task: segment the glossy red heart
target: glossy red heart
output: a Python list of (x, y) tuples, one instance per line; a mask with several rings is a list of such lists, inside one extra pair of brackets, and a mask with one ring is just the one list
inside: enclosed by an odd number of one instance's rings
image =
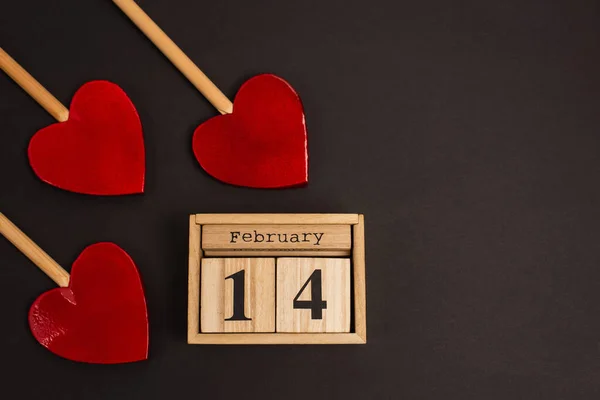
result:
[(291, 86), (284, 80), (274, 75), (264, 74), (252, 78), (243, 84), (234, 100), (233, 113), (212, 118), (197, 128), (193, 138), (193, 150), (200, 165), (212, 176), (228, 184), (257, 188), (279, 188), (303, 185), (308, 182), (308, 165), (307, 138), (304, 113), (300, 98)]
[(92, 81), (83, 85), (75, 94), (71, 103), (68, 120), (51, 125), (38, 131), (32, 139), (29, 146), (29, 157), (31, 166), (40, 179), (52, 185), (68, 191), (94, 195), (118, 195), (140, 193), (144, 191), (145, 164), (144, 141), (140, 119), (132, 102), (121, 88), (111, 82), (103, 81)]
[(134, 262), (124, 250), (112, 243), (100, 243), (88, 246), (74, 262), (71, 272), (69, 287), (53, 289), (40, 295), (33, 304), (29, 313), (29, 324), (32, 332), (37, 341), (52, 352), (67, 359), (81, 362), (107, 364), (132, 362), (147, 359), (148, 353), (148, 322), (145, 298), (139, 274)]

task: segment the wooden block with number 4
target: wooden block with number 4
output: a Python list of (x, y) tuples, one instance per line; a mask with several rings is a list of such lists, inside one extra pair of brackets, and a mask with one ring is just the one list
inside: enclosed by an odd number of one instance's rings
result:
[(204, 333), (267, 332), (275, 332), (275, 258), (204, 258), (202, 262), (201, 274), (200, 331)]
[(310, 332), (350, 332), (351, 306), (350, 292), (351, 288), (350, 269), (350, 260), (339, 258), (277, 258), (277, 308), (276, 312), (277, 326), (277, 332), (305, 333)]

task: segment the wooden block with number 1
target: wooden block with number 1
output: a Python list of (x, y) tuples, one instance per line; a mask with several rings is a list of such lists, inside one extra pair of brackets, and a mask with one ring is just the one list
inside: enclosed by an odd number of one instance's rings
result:
[(202, 333), (271, 332), (275, 332), (275, 258), (207, 258), (202, 260), (201, 276), (200, 327)]
[(303, 333), (314, 332), (330, 333), (350, 331), (351, 305), (351, 297), (350, 260), (345, 258), (277, 258), (277, 307), (276, 314), (277, 332)]

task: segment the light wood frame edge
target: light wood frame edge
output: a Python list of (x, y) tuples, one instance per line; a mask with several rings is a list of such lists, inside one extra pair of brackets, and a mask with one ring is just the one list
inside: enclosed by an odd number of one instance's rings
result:
[(196, 223), (200, 225), (223, 224), (316, 224), (329, 224), (356, 225), (359, 221), (359, 214), (196, 214)]
[(217, 333), (209, 333), (203, 334), (199, 333), (194, 337), (188, 340), (188, 344), (242, 345), (271, 344), (275, 345), (286, 344), (298, 345), (303, 344), (365, 344), (363, 340), (357, 333), (227, 333), (223, 334)]
[(354, 302), (355, 334), (362, 339), (362, 343), (366, 343), (367, 339), (366, 326), (366, 282), (365, 259), (365, 246), (364, 223), (364, 215), (360, 214), (358, 217), (358, 223), (353, 226), (353, 252), (352, 257), (354, 281)]
[[(366, 292), (364, 230), (364, 216), (359, 214), (210, 214), (196, 214), (190, 216), (189, 239), (188, 306), (188, 325), (187, 344), (349, 344), (366, 344)], [(344, 223), (353, 225), (353, 254), (355, 329), (355, 333), (271, 333), (205, 334), (199, 333), (200, 287), (200, 266), (203, 255), (200, 242), (201, 234), (201, 225), (205, 224), (228, 223), (248, 224), (273, 223), (286, 224), (297, 223), (299, 216), (307, 216), (309, 223), (322, 224), (337, 224)]]
[(195, 215), (190, 215), (189, 236), (188, 285), (188, 326), (187, 337), (188, 343), (192, 343), (199, 331), (200, 291), (200, 265), (203, 254), (202, 253), (200, 240), (201, 236), (201, 225), (197, 224)]

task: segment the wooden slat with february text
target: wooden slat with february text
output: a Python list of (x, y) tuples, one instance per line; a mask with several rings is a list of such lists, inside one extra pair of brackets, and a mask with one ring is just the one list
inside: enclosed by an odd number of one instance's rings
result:
[(350, 254), (352, 244), (351, 225), (280, 225), (240, 224), (238, 225), (203, 225), (202, 230), (202, 249), (209, 255), (264, 255), (268, 252), (273, 252), (272, 255), (280, 255), (303, 254), (307, 255), (316, 254), (322, 251), (332, 254), (341, 255)]

